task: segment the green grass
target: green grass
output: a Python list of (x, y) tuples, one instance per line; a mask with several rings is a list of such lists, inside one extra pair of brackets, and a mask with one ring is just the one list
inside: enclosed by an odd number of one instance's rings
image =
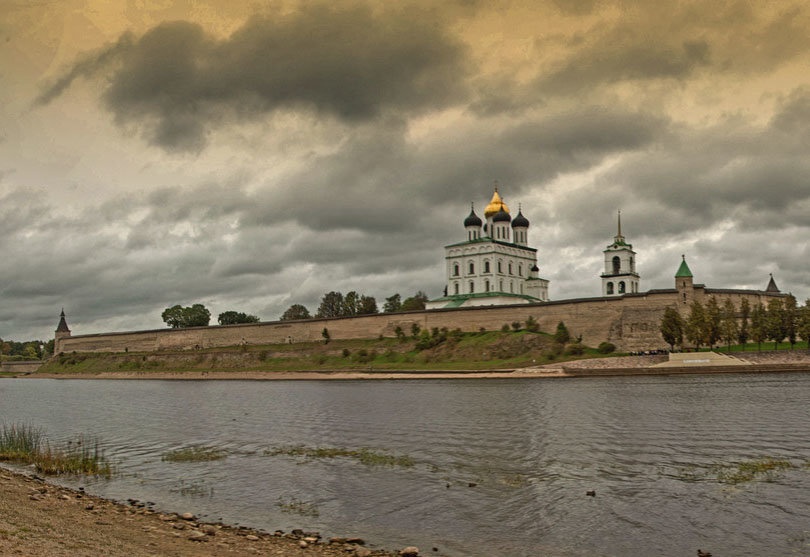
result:
[[(720, 352), (755, 352), (759, 351), (758, 343), (749, 343), (745, 344), (733, 344), (730, 348), (726, 345), (718, 346), (713, 350)], [(808, 350), (808, 341), (800, 341), (793, 345), (793, 350)], [(774, 342), (763, 342), (761, 345), (761, 351), (771, 351), (776, 349)], [(791, 345), (786, 342), (782, 342), (778, 344), (778, 351), (787, 350), (791, 350)], [(708, 351), (710, 348), (701, 348), (701, 351)]]
[(110, 463), (106, 460), (97, 440), (88, 437), (80, 436), (73, 441), (69, 441), (66, 447), (60, 448), (51, 448), (49, 444), (35, 456), (34, 463), (38, 472), (49, 475), (74, 474), (95, 475), (109, 477), (113, 474)]
[(49, 475), (70, 474), (84, 474), (111, 477), (112, 468), (97, 440), (88, 436), (80, 435), (61, 447), (52, 447), (41, 429), (27, 424), (4, 424), (0, 429), (0, 460), (5, 460), (34, 465), (38, 472)]
[(335, 340), (326, 345), (321, 342), (306, 342), (291, 344), (273, 344), (212, 348), (196, 351), (167, 351), (148, 353), (72, 353), (46, 363), (39, 371), (47, 373), (92, 374), (114, 371), (122, 371), (145, 375), (155, 371), (185, 372), (192, 371), (436, 371), (513, 369), (550, 363), (557, 363), (590, 358), (616, 357), (624, 353), (600, 354), (596, 349), (588, 347), (579, 355), (561, 353), (556, 350), (549, 334), (522, 330), (517, 332), (488, 331), (464, 333), (448, 332), (445, 340), (432, 347), (422, 350), (417, 349), (417, 342), (408, 336), (403, 343), (396, 338)]
[(28, 424), (14, 424), (8, 425), (4, 424), (0, 430), (0, 460), (14, 460), (31, 461), (40, 450), (43, 440), (43, 434), (41, 429)]
[(227, 456), (226, 451), (214, 447), (204, 446), (197, 446), (195, 445), (174, 450), (163, 454), (161, 460), (169, 462), (195, 462), (221, 460)]
[(298, 456), (312, 459), (350, 458), (366, 466), (413, 467), (414, 463), (413, 459), (407, 456), (396, 456), (385, 453), (364, 448), (356, 449), (317, 447), (294, 446), (290, 447), (274, 447), (263, 452), (267, 456)]

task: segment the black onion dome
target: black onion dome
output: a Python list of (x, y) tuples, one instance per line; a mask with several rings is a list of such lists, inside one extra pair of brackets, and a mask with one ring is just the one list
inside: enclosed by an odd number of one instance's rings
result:
[(522, 215), (521, 210), (512, 222), (511, 226), (514, 228), (519, 227), (523, 227), (528, 228), (530, 223), (526, 217)]
[(468, 217), (465, 218), (464, 223), (464, 227), (470, 227), (472, 226), (477, 227), (481, 227), (483, 223), (481, 219), (475, 214), (474, 210), (472, 210)]
[(505, 211), (502, 204), (500, 211), (493, 216), (493, 222), (511, 222), (511, 217), (508, 212)]
[(537, 265), (536, 264), (532, 266), (531, 271), (535, 272), (539, 272), (539, 269)]

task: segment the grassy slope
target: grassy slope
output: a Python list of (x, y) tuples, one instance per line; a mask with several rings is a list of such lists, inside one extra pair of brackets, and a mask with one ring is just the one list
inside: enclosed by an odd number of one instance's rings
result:
[(605, 356), (587, 347), (584, 354), (577, 356), (554, 353), (554, 343), (547, 333), (504, 332), (466, 333), (449, 337), (434, 347), (424, 350), (417, 350), (415, 341), (409, 338), (402, 342), (396, 339), (333, 340), (327, 344), (317, 343), (278, 344), (185, 351), (118, 354), (102, 353), (65, 354), (47, 363), (40, 371), (51, 373), (95, 373), (111, 371), (194, 371), (227, 370), (253, 371), (344, 370), (400, 370), (404, 371), (439, 370), (479, 370), (510, 369), (554, 362)]

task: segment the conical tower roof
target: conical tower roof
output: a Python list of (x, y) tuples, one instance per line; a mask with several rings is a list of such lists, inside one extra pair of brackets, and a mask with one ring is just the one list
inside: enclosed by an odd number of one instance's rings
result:
[(685, 255), (682, 255), (683, 260), (679, 268), (676, 273), (675, 278), (689, 277), (693, 277), (693, 275), (687, 264), (685, 260)]
[(775, 282), (772, 274), (770, 274), (770, 279), (768, 284), (766, 288), (766, 292), (768, 292), (779, 293), (780, 291), (777, 286)]
[(64, 310), (63, 308), (60, 315), (60, 320), (58, 326), (56, 330), (57, 333), (62, 332), (70, 332), (70, 330), (67, 325)]

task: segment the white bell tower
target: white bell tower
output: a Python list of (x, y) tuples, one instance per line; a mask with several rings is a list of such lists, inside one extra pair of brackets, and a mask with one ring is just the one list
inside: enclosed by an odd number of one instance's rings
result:
[(640, 276), (636, 273), (635, 262), (635, 254), (631, 244), (626, 243), (621, 230), (621, 212), (618, 211), (618, 230), (613, 243), (604, 250), (605, 271), (601, 274), (602, 286), (602, 296), (609, 297), (639, 292)]

